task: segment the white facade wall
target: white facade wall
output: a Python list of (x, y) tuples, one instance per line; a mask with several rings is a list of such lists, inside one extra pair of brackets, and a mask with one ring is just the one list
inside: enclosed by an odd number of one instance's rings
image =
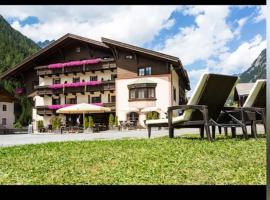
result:
[[(161, 109), (162, 111), (160, 113), (160, 118), (166, 118), (166, 116), (165, 112), (167, 112), (167, 108), (170, 106), (171, 102), (171, 83), (170, 78), (167, 74), (163, 76), (155, 77), (146, 77), (151, 81), (157, 83), (156, 90), (155, 88), (156, 95), (156, 99), (158, 100), (148, 101), (135, 101), (129, 102), (129, 91), (127, 86), (133, 82), (139, 79), (140, 78), (128, 79), (117, 79), (116, 82), (116, 114), (118, 117), (118, 121), (123, 121), (127, 120), (127, 114), (133, 110), (134, 108), (140, 110), (149, 107), (156, 107)], [(139, 125), (145, 127), (144, 122), (146, 118), (146, 114), (138, 112), (139, 114)], [(145, 79), (147, 78), (145, 77), (141, 77)]]
[[(7, 102), (0, 102), (0, 124), (2, 124), (2, 119), (5, 118), (6, 118), (6, 125), (3, 125), (7, 128), (13, 128), (13, 125), (15, 121), (14, 108), (14, 103), (12, 102), (13, 103)], [(6, 105), (7, 108), (6, 111), (3, 111), (3, 105)]]

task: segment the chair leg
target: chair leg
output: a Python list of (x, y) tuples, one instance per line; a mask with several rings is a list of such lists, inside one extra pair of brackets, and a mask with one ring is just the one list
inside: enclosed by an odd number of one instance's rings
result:
[(147, 127), (148, 131), (148, 138), (152, 137), (151, 136), (151, 127), (149, 126)]
[(235, 127), (231, 127), (232, 137), (232, 138), (236, 138), (236, 128)]
[(218, 126), (219, 135), (220, 134), (222, 133), (222, 127)]
[(173, 127), (169, 127), (169, 138), (173, 138), (174, 136), (174, 128)]
[(256, 125), (256, 121), (253, 121), (251, 127), (251, 129), (252, 137), (257, 138), (257, 132)]
[(246, 126), (243, 126), (242, 129), (243, 134), (244, 138), (244, 139), (248, 139), (247, 130)]
[(201, 127), (200, 130), (200, 136), (202, 140), (204, 137), (204, 127)]
[(213, 126), (212, 127), (212, 138), (215, 139), (215, 128), (217, 127)]
[(228, 135), (228, 128), (226, 127), (224, 127), (225, 136), (227, 137)]
[(211, 138), (209, 125), (205, 125), (205, 129), (208, 141), (212, 141), (212, 138)]

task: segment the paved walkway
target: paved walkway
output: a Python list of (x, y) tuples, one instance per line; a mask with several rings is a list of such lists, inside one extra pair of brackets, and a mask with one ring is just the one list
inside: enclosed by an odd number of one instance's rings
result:
[[(148, 138), (147, 130), (143, 129), (144, 130), (135, 130), (125, 131), (119, 132), (121, 131), (115, 131), (111, 130), (98, 133), (91, 133), (57, 134), (50, 133), (24, 134), (20, 134), (0, 135), (0, 146), (11, 146), (28, 144), (32, 144), (52, 142), (68, 141), (97, 140), (105, 140), (126, 139), (128, 138), (133, 139), (137, 139)], [(175, 136), (180, 136), (186, 134), (198, 134), (200, 130), (196, 129), (183, 129), (177, 130), (176, 128), (175, 132)], [(151, 138), (166, 136), (168, 135), (168, 129), (164, 129), (158, 130), (153, 128)], [(258, 127), (258, 132), (262, 132), (262, 127)], [(237, 128), (237, 133), (241, 134), (241, 130)], [(248, 129), (249, 133), (251, 131)]]

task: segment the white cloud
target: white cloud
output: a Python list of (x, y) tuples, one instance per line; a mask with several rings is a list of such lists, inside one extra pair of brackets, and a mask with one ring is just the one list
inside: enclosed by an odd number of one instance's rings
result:
[(259, 14), (254, 18), (254, 22), (257, 23), (261, 21), (266, 19), (267, 13), (267, 6), (265, 5), (261, 6), (259, 8)]
[[(42, 41), (48, 39), (56, 39), (69, 32), (98, 40), (103, 36), (137, 45), (141, 45), (152, 40), (163, 28), (168, 29), (173, 26), (175, 22), (174, 19), (169, 19), (171, 14), (174, 10), (179, 9), (177, 6), (24, 6), (16, 7), (0, 6), (0, 13), (6, 18), (10, 17), (17, 18), (12, 24), (13, 27), (35, 41)], [(18, 20), (23, 20), (27, 18), (27, 16), (36, 16), (40, 21), (40, 23), (29, 25), (21, 26)]]
[(163, 52), (180, 57), (184, 64), (187, 65), (191, 64), (199, 60), (207, 60), (209, 57), (218, 55), (226, 50), (226, 45), (228, 41), (232, 39), (235, 36), (230, 28), (226, 23), (226, 18), (229, 14), (230, 11), (228, 6), (189, 6), (183, 12), (184, 14), (189, 15), (194, 15), (196, 25), (187, 27), (181, 28), (178, 33), (171, 38), (167, 39), (165, 42), (164, 48), (160, 49), (155, 49)]
[(216, 68), (220, 68), (220, 72), (226, 74), (232, 74), (242, 72), (244, 71), (251, 66), (252, 62), (256, 59), (261, 52), (262, 50), (266, 48), (266, 40), (262, 39), (261, 35), (258, 34), (250, 41), (245, 42), (240, 45), (235, 51), (228, 53), (228, 52), (220, 57), (221, 60), (220, 63), (216, 64)]

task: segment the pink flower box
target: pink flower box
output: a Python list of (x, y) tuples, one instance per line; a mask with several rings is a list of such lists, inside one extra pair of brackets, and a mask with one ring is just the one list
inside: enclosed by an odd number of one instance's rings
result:
[(92, 86), (98, 85), (102, 83), (101, 81), (90, 81), (86, 82), (82, 82), (72, 83), (58, 84), (54, 84), (47, 86), (52, 89), (57, 89), (65, 87), (82, 87), (87, 85)]
[(73, 61), (64, 63), (60, 63), (50, 64), (48, 66), (49, 69), (61, 68), (65, 67), (78, 66), (86, 64), (96, 64), (100, 62), (102, 60), (99, 58), (95, 59), (93, 59), (78, 61)]
[(62, 105), (48, 105), (48, 109), (52, 110), (56, 110), (64, 107), (70, 106), (73, 104), (66, 104)]
[(22, 94), (24, 91), (24, 89), (22, 88), (16, 88), (15, 91), (16, 94)]

